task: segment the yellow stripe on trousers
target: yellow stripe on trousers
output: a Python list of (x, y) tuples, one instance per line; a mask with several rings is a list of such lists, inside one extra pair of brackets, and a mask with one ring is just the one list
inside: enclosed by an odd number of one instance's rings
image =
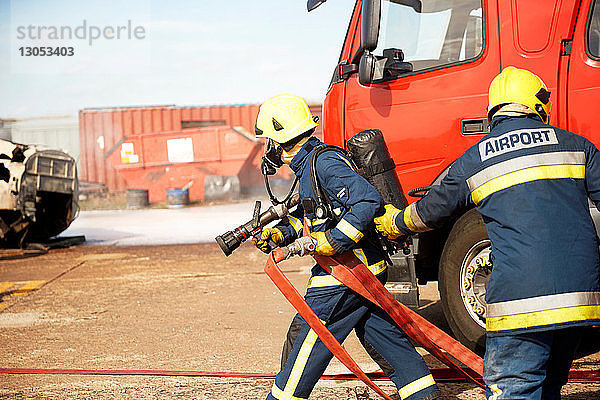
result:
[(289, 395), (280, 389), (274, 384), (272, 388), (271, 393), (276, 399), (281, 400), (306, 400), (306, 399), (293, 396)]
[(435, 385), (435, 381), (431, 374), (429, 374), (406, 385), (399, 390), (399, 394), (402, 400), (403, 400), (416, 393), (430, 386)]
[(310, 329), (300, 349), (287, 381), (287, 383), (283, 391), (278, 393), (280, 397), (278, 397), (272, 392), (273, 396), (280, 400), (296, 400), (294, 393), (297, 387), (301, 377), (304, 371), (310, 355), (318, 337), (314, 330)]

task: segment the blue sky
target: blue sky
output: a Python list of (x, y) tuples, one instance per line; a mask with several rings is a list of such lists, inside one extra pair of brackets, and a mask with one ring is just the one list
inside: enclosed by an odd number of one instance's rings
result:
[[(278, 93), (294, 93), (314, 102), (322, 101), (339, 54), (355, 0), (330, 0), (309, 14), (306, 10), (306, 0), (228, 0), (173, 1), (135, 0), (131, 1), (69, 0), (0, 0), (0, 118), (64, 114), (74, 114), (82, 107), (152, 104), (194, 105), (256, 103)], [(124, 25), (129, 21), (145, 29), (144, 40), (97, 40), (91, 47), (86, 40), (28, 42), (17, 40), (17, 26), (81, 26), (84, 19), (91, 25), (102, 27)], [(75, 47), (75, 57), (20, 57), (18, 47), (38, 44)]]

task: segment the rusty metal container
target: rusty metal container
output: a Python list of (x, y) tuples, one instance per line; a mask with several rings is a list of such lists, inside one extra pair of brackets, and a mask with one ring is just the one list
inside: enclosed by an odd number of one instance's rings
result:
[[(81, 155), (81, 166), (80, 179), (89, 182), (102, 183), (111, 191), (129, 188), (148, 188), (150, 201), (165, 201), (167, 188), (181, 187), (189, 183), (189, 178), (193, 177), (195, 183), (189, 190), (191, 200), (204, 199), (204, 177), (212, 175), (223, 177), (238, 176), (241, 188), (263, 185), (258, 169), (261, 155), (260, 143), (255, 143), (253, 131), (259, 105), (208, 106), (202, 107), (179, 107), (172, 105), (157, 106), (101, 108), (88, 108), (79, 111), (79, 128)], [(188, 148), (185, 161), (169, 161), (168, 142), (174, 148)], [(321, 105), (310, 105), (314, 115), (321, 116)], [(172, 173), (173, 168), (182, 174), (180, 179)], [(282, 171), (284, 178), (291, 175), (291, 171)], [(186, 141), (192, 140), (191, 154)], [(135, 153), (127, 154), (133, 144)], [(315, 135), (323, 137), (319, 127)]]
[(237, 176), (244, 167), (259, 175), (258, 167), (250, 164), (263, 147), (254, 138), (228, 126), (222, 127), (195, 128), (183, 130), (135, 135), (129, 136), (118, 148), (119, 161), (115, 163), (115, 167), (127, 183), (127, 187), (143, 188), (148, 190), (150, 202), (165, 201), (167, 189), (189, 187), (189, 197), (191, 201), (204, 199), (204, 182), (207, 176)]

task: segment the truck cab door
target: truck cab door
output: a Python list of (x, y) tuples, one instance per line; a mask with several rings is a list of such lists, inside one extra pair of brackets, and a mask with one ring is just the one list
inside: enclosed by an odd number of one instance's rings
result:
[[(484, 2), (480, 0), (382, 0), (378, 47), (372, 52), (377, 58), (374, 83), (366, 87), (359, 83), (357, 74), (352, 75), (346, 83), (345, 122), (345, 140), (364, 129), (381, 129), (395, 163), (400, 182), (405, 192), (413, 188), (430, 184), (470, 146), (478, 141), (487, 130), (486, 109), (489, 83), (500, 71), (498, 40), (498, 22), (496, 2)], [(360, 35), (360, 28), (356, 28), (356, 35)]]
[(600, 0), (584, 0), (580, 8), (570, 51), (570, 58), (568, 74), (567, 96), (568, 124), (567, 129), (588, 138), (598, 147), (600, 143), (600, 115), (598, 111), (598, 101), (600, 97)]

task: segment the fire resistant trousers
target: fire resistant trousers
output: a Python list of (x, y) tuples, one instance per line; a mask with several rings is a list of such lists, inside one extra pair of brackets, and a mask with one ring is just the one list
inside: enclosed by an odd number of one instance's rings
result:
[[(348, 289), (337, 293), (305, 297), (308, 304), (340, 343), (356, 328), (364, 337), (386, 360), (394, 369), (390, 377), (398, 389), (402, 400), (436, 399), (439, 391), (423, 359), (417, 352), (406, 335), (390, 318), (385, 312)], [(291, 352), (282, 371), (277, 374), (274, 385), (267, 398), (269, 400), (306, 400), (332, 358), (332, 354), (320, 340), (316, 334), (298, 314), (295, 318), (301, 323), (300, 331), (296, 338)]]
[(484, 380), (487, 386), (486, 394), (488, 400), (561, 400), (560, 391), (563, 385), (567, 383), (569, 371), (577, 348), (583, 335), (583, 328), (567, 328), (565, 329), (490, 337), (486, 338), (486, 352), (484, 360)]

